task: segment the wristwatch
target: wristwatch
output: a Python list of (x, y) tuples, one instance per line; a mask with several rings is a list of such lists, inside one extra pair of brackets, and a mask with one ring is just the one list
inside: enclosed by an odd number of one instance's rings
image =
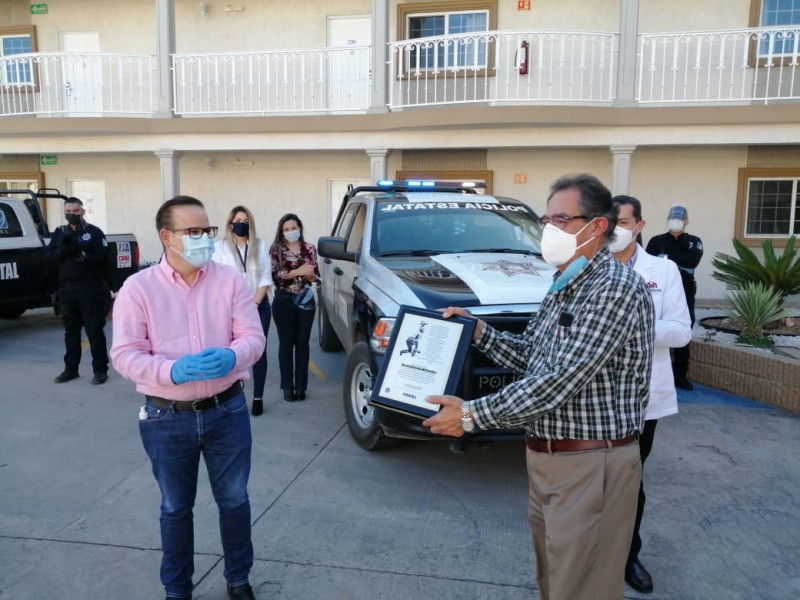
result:
[(464, 432), (469, 433), (473, 432), (475, 428), (475, 423), (472, 417), (470, 409), (469, 402), (462, 402), (462, 408), (461, 425)]

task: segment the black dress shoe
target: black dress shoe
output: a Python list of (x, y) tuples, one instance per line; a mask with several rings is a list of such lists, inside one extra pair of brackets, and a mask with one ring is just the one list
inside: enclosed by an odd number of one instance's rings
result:
[(679, 376), (674, 378), (675, 386), (683, 390), (691, 391), (694, 390), (694, 386), (688, 379), (686, 376)]
[(176, 597), (174, 596), (166, 596), (166, 600), (192, 600), (192, 598), (191, 594), (187, 596)]
[(229, 585), (227, 587), (229, 597), (233, 600), (255, 600), (254, 593), (250, 584), (244, 584), (237, 586), (233, 587)]
[(79, 376), (78, 372), (70, 372), (65, 370), (53, 379), (55, 383), (63, 383), (78, 378)]
[(293, 390), (289, 389), (284, 389), (283, 392), (284, 399), (289, 402), (294, 402), (295, 399)]
[(252, 405), (251, 412), (252, 416), (260, 416), (263, 412), (263, 399), (254, 399)]
[(635, 590), (641, 593), (649, 593), (653, 591), (653, 586), (652, 579), (649, 573), (641, 563), (637, 559), (626, 564), (625, 573), (625, 581)]
[(93, 378), (91, 382), (94, 385), (104, 384), (108, 379), (108, 377), (107, 373), (101, 373), (95, 373)]
[(300, 390), (295, 392), (295, 396), (297, 400), (301, 401), (306, 399), (306, 394), (305, 390)]

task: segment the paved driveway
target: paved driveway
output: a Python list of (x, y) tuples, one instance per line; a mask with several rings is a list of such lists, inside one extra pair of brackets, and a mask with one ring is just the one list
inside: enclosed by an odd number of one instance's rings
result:
[[(269, 344), (270, 371), (265, 415), (252, 420), (255, 446), (251, 485), (256, 563), (250, 578), (260, 598), (319, 599), (525, 599), (537, 598), (525, 512), (527, 487), (523, 448), (510, 443), (471, 448), (466, 455), (451, 454), (445, 444), (408, 443), (381, 453), (365, 453), (350, 439), (343, 417), (340, 393), (344, 354), (322, 354), (312, 338), (314, 369), (307, 402), (287, 403), (277, 397), (277, 337), (273, 328)], [(61, 324), (42, 309), (13, 322), (0, 322), (0, 598), (148, 599), (164, 597), (159, 582), (158, 492), (138, 436), (136, 420), (141, 397), (113, 371), (107, 385), (91, 386), (89, 356), (84, 356), (81, 379), (58, 386), (51, 381), (62, 367), (63, 346)], [(654, 600), (800, 598), (800, 419), (796, 416), (699, 387), (697, 392), (682, 394), (681, 415), (662, 420), (647, 468), (648, 506), (643, 527), (644, 549), (641, 558), (655, 578)], [(206, 479), (201, 478), (195, 514), (196, 544), (195, 598), (225, 599), (216, 511)], [(626, 598), (640, 597), (626, 587)]]

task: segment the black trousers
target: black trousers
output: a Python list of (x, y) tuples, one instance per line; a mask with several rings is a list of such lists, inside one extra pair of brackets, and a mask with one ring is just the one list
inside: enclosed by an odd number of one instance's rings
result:
[(98, 281), (88, 281), (60, 286), (59, 293), (62, 317), (65, 329), (65, 340), (66, 352), (64, 358), (66, 372), (78, 373), (81, 356), (81, 330), (84, 328), (90, 345), (93, 373), (107, 373), (109, 363), (105, 333), (104, 335), (105, 318), (108, 308), (108, 289), (104, 282)]
[[(688, 371), (690, 359), (690, 343), (682, 347), (672, 349), (672, 360), (673, 374), (676, 380), (686, 378)], [(683, 280), (683, 284), (692, 327), (695, 323), (695, 307), (696, 283), (693, 277), (692, 278)]]
[[(644, 473), (640, 485), (636, 516), (629, 555), (628, 562), (632, 562), (637, 559), (642, 546), (642, 542), (639, 532), (643, 514), (646, 498), (644, 490)], [(653, 443), (655, 431), (658, 421), (657, 419), (645, 420), (645, 425), (639, 439), (639, 447), (642, 466), (644, 469), (644, 464), (650, 453)]]
[(308, 382), (308, 368), (310, 355), (309, 342), (316, 310), (304, 310), (297, 307), (294, 302), (294, 295), (277, 289), (272, 306), (272, 314), (279, 338), (279, 352), (280, 388), (286, 390), (306, 391)]

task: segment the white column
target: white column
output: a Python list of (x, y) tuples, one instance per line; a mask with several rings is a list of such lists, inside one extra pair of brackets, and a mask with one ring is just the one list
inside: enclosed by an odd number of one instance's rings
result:
[(370, 177), (373, 184), (382, 179), (390, 179), (387, 176), (387, 158), (391, 151), (384, 149), (377, 150), (368, 150), (366, 151), (370, 159)]
[(164, 149), (155, 151), (155, 155), (160, 159), (161, 186), (162, 202), (170, 199), (180, 194), (180, 173), (179, 164), (182, 153), (174, 150)]
[(387, 59), (386, 54), (387, 50), (389, 21), (388, 14), (388, 2), (384, 0), (372, 0), (372, 56), (371, 61), (372, 81), (369, 113), (387, 113)]
[(612, 187), (611, 191), (614, 196), (620, 194), (629, 195), (631, 158), (636, 146), (611, 146), (610, 149), (612, 153)]
[(174, 98), (172, 82), (171, 57), (176, 51), (175, 32), (175, 19), (174, 0), (156, 0), (158, 85), (155, 116), (159, 118), (172, 118), (173, 114), (172, 110)]
[(624, 105), (633, 105), (636, 91), (635, 87), (637, 66), (636, 61), (638, 38), (638, 20), (639, 0), (620, 0), (619, 48), (617, 72), (617, 103)]

